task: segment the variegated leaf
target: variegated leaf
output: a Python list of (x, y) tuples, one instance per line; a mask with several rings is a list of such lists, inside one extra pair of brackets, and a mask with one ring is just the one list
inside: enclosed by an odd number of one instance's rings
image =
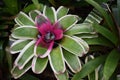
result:
[(45, 6), (43, 12), (44, 15), (47, 16), (48, 19), (53, 23), (57, 21), (57, 18), (56, 13), (54, 8), (52, 7)]
[(20, 12), (15, 19), (15, 21), (18, 25), (23, 26), (25, 25), (34, 26), (35, 24), (33, 20), (23, 12)]
[(23, 27), (19, 27), (14, 30), (12, 34), (11, 34), (13, 38), (20, 39), (36, 39), (38, 34), (38, 31), (36, 27), (28, 26), (21, 26)]
[(23, 69), (26, 64), (33, 58), (34, 54), (34, 49), (35, 41), (31, 41), (31, 42), (27, 44), (18, 56), (17, 59), (16, 59), (14, 64), (17, 66), (18, 66), (19, 69)]
[(66, 50), (70, 52), (75, 55), (80, 56), (84, 55), (85, 53), (84, 47), (75, 39), (69, 36), (65, 35), (64, 34), (64, 38), (61, 40), (60, 45)]
[(46, 67), (48, 62), (48, 58), (44, 58), (34, 57), (32, 63), (32, 71), (37, 74), (39, 74), (43, 72)]
[(70, 53), (70, 52), (67, 51), (63, 49), (63, 53), (65, 60), (67, 64), (71, 70), (71, 71), (75, 73), (79, 72), (81, 68), (81, 64), (79, 59), (78, 56), (75, 55)]
[(48, 56), (50, 63), (51, 67), (55, 74), (59, 74), (64, 73), (66, 68), (65, 67), (64, 58), (63, 57), (63, 53), (61, 47), (62, 46), (57, 46), (59, 47), (54, 48), (50, 54), (49, 56), (48, 54)]
[(69, 10), (68, 8), (62, 6), (58, 8), (57, 11), (57, 19), (58, 19), (66, 15), (67, 15), (67, 14)]
[(14, 42), (11, 46), (10, 50), (12, 54), (20, 52), (24, 47), (25, 46), (31, 41), (28, 40), (18, 40)]

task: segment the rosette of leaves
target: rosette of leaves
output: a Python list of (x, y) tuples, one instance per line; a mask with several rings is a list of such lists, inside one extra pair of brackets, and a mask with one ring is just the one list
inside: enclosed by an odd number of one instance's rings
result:
[(69, 10), (69, 9), (66, 8), (62, 6), (60, 7), (56, 10), (52, 7), (44, 6), (43, 11), (34, 10), (28, 13), (30, 14), (28, 15), (23, 12), (20, 12), (15, 19), (16, 24), (14, 29), (12, 31), (11, 38), (9, 39), (13, 41), (13, 44), (11, 45), (10, 52), (13, 54), (18, 54), (18, 56), (15, 60), (13, 68), (11, 72), (14, 78), (16, 79), (20, 77), (27, 71), (31, 68), (34, 73), (39, 74), (43, 72), (47, 66), (48, 62), (49, 62), (52, 69), (55, 75), (58, 80), (67, 80), (69, 77), (67, 72), (65, 63), (66, 63), (72, 72), (76, 73), (80, 71), (81, 67), (81, 63), (79, 59), (79, 57), (81, 57), (88, 52), (89, 48), (88, 44), (82, 39), (79, 37), (73, 35), (76, 34), (80, 34), (86, 32), (88, 33), (94, 31), (89, 27), (92, 25), (84, 24), (75, 24), (78, 22), (79, 18), (79, 17), (75, 15), (67, 14)]

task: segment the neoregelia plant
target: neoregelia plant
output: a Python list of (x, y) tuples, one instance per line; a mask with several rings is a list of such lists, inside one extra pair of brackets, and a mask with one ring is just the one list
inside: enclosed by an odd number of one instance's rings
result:
[[(88, 31), (92, 31), (85, 25), (87, 24), (81, 24), (84, 25), (85, 29), (79, 26), (81, 25), (75, 26), (79, 19), (79, 17), (75, 15), (67, 14), (69, 10), (69, 9), (66, 8), (62, 6), (60, 7), (56, 10), (52, 7), (50, 7), (44, 6), (44, 8), (42, 12), (36, 10), (29, 12), (29, 15), (25, 14), (24, 12), (20, 12), (16, 18), (15, 17), (16, 26), (12, 31), (11, 38), (12, 36), (13, 43), (11, 46), (10, 51), (13, 55), (14, 54), (18, 53), (18, 56), (15, 61), (14, 64), (13, 68), (11, 72), (14, 78), (18, 78), (31, 68), (34, 73), (39, 74), (43, 72), (49, 62), (52, 69), (54, 73), (58, 80), (67, 80), (68, 77), (65, 64), (66, 62), (69, 68), (70, 68), (72, 72), (76, 73), (76, 72), (80, 71), (81, 67), (81, 63), (79, 59), (79, 57), (80, 57), (88, 52), (89, 48), (87, 43), (79, 37), (72, 35), (75, 34), (80, 34), (81, 29), (84, 29), (82, 30), (84, 33), (84, 30), (90, 32)], [(72, 27), (76, 27), (77, 28), (72, 28)]]

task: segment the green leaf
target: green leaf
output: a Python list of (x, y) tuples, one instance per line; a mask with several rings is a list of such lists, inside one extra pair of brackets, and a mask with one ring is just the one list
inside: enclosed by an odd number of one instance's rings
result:
[(53, 23), (54, 23), (58, 20), (57, 19), (56, 13), (54, 8), (52, 7), (45, 6), (44, 8), (43, 15), (44, 13), (46, 17), (47, 16), (48, 19)]
[(120, 15), (119, 10), (117, 7), (112, 7), (113, 14), (115, 21), (117, 25), (120, 25), (120, 17), (119, 19)]
[(117, 75), (117, 80), (120, 80), (120, 75)]
[(22, 10), (27, 13), (28, 13), (32, 10), (35, 10), (36, 8), (34, 4), (30, 4)]
[[(99, 76), (98, 78), (98, 72), (100, 65), (99, 67), (94, 70), (94, 71), (89, 74), (88, 75), (88, 80), (98, 80)], [(90, 55), (85, 58), (85, 63), (89, 62), (90, 60), (94, 59), (94, 56), (92, 55)]]
[(58, 21), (58, 23), (62, 26), (64, 30), (68, 30), (69, 29), (78, 22), (79, 17), (75, 15), (68, 15), (61, 17)]
[(44, 58), (34, 57), (32, 63), (32, 71), (37, 74), (42, 73), (46, 67), (48, 62), (48, 58)]
[(32, 0), (32, 1), (35, 5), (39, 4), (39, 1), (37, 0)]
[(94, 38), (98, 37), (98, 34), (94, 33), (83, 33), (75, 35), (75, 36), (82, 38), (91, 38), (89, 39)]
[[(85, 51), (83, 46), (75, 39), (69, 36), (65, 35), (61, 41), (60, 44), (64, 49), (78, 56), (82, 56), (82, 55), (86, 53), (83, 51)], [(74, 44), (74, 48), (73, 46)]]
[(67, 72), (66, 72), (59, 74), (55, 74), (55, 75), (57, 79), (58, 80), (68, 80), (69, 77)]
[[(9, 53), (9, 47), (6, 47), (8, 45), (8, 39), (2, 38), (0, 39), (0, 70), (2, 75), (0, 75), (1, 79), (8, 79), (9, 80), (9, 79), (12, 79), (10, 78), (11, 74), (10, 74), (11, 66), (12, 66), (12, 59), (11, 59), (11, 54)], [(7, 75), (7, 76), (5, 76), (5, 77), (3, 75)], [(3, 77), (4, 77), (4, 78)]]
[(40, 3), (39, 4), (39, 0), (32, 0), (32, 2), (33, 2), (35, 7), (37, 7), (33, 10), (37, 10), (35, 9), (42, 11), (43, 11), (44, 5)]
[(18, 66), (19, 69), (23, 69), (26, 64), (33, 58), (34, 54), (34, 49), (35, 41), (31, 41), (31, 42), (27, 44), (21, 52), (16, 59), (14, 63), (17, 67)]
[(10, 49), (11, 53), (16, 53), (21, 51), (30, 41), (28, 40), (18, 40), (16, 41), (12, 44)]
[(113, 32), (114, 33), (116, 34), (116, 29), (112, 19), (110, 15), (106, 12), (104, 8), (103, 8), (97, 3), (93, 0), (84, 0), (90, 4), (99, 11), (104, 18), (109, 27)]
[(32, 1), (37, 8), (39, 8), (39, 1), (37, 0), (32, 0)]
[(83, 39), (76, 36), (73, 36), (73, 38), (75, 38), (78, 42), (79, 43), (83, 46), (84, 50), (85, 50), (84, 53), (87, 53), (89, 50), (89, 44), (88, 46), (87, 41), (86, 43)]
[(94, 33), (93, 29), (92, 24), (88, 23), (83, 23), (81, 24), (77, 24), (72, 27), (72, 28), (65, 32), (65, 34), (70, 35), (72, 35), (84, 33)]
[(28, 26), (22, 26), (17, 28), (13, 31), (12, 36), (13, 38), (22, 39), (36, 39), (38, 34), (38, 31), (36, 27)]
[(63, 54), (66, 62), (69, 67), (72, 71), (72, 72), (76, 73), (80, 71), (81, 67), (81, 64), (79, 59), (78, 56), (75, 55), (70, 53), (70, 52), (67, 51), (63, 49)]
[(37, 16), (41, 14), (41, 12), (37, 10), (33, 10), (29, 12), (29, 16), (33, 19), (34, 22), (35, 20), (35, 19)]
[[(12, 62), (13, 60), (12, 59), (13, 57), (8, 50), (6, 51), (6, 55), (4, 51), (4, 54), (7, 56), (5, 56), (8, 68), (9, 71), (12, 69)], [(5, 48), (7, 49), (7, 47)], [(5, 63), (4, 61), (3, 63)], [(11, 73), (9, 73), (9, 74), (10, 74)]]
[(24, 68), (20, 70), (17, 66), (14, 66), (12, 70), (11, 69), (12, 76), (16, 79), (20, 77), (31, 68), (31, 61), (29, 61), (25, 66)]
[(88, 80), (96, 80), (95, 77), (95, 72), (91, 72), (93, 73), (90, 73), (88, 78), (90, 79)]
[(118, 64), (119, 58), (120, 60), (120, 56), (119, 52), (115, 49), (111, 51), (106, 60), (104, 67), (103, 75), (105, 80), (109, 80), (109, 79), (115, 70)]
[(103, 78), (103, 69), (104, 65), (101, 65), (99, 68), (98, 74), (99, 80), (102, 80)]
[(94, 0), (99, 3), (108, 2), (110, 0)]
[(93, 24), (93, 26), (97, 32), (98, 32), (108, 39), (109, 40), (114, 44), (117, 45), (118, 41), (118, 37), (111, 32), (111, 31), (104, 27), (98, 24)]
[(34, 50), (35, 48), (35, 55), (37, 56), (45, 54), (45, 53), (47, 50), (48, 49), (41, 46), (35, 46)]
[(72, 80), (79, 80), (83, 78), (95, 70), (100, 64), (104, 63), (104, 62), (106, 58), (106, 56), (102, 56), (98, 57), (90, 61), (83, 66), (81, 71), (77, 73), (73, 76)]
[(115, 45), (113, 44), (107, 39), (105, 37), (99, 36), (100, 37), (93, 38), (89, 38), (83, 39), (90, 45), (100, 45), (108, 47), (113, 47)]
[(97, 10), (93, 9), (88, 15), (84, 21), (84, 23), (92, 23), (90, 24), (95, 23), (99, 23), (97, 24), (101, 23), (102, 19), (103, 20), (101, 16), (99, 14)]
[(57, 11), (57, 19), (58, 19), (66, 15), (67, 15), (67, 14), (69, 10), (69, 9), (62, 6), (58, 8)]
[(34, 76), (30, 74), (25, 74), (18, 79), (23, 80), (40, 80)]
[(65, 72), (65, 68), (66, 70), (63, 56), (63, 53), (61, 47), (62, 46), (57, 46), (59, 47), (54, 48), (50, 54), (49, 56), (48, 54), (48, 56), (50, 63), (51, 67), (55, 74), (59, 74)]
[(12, 42), (13, 40), (13, 42), (17, 40), (18, 39), (13, 38), (10, 34), (9, 39), (9, 41)]
[(35, 26), (35, 24), (33, 20), (23, 12), (20, 12), (15, 19), (15, 21), (18, 25), (25, 26), (23, 25)]

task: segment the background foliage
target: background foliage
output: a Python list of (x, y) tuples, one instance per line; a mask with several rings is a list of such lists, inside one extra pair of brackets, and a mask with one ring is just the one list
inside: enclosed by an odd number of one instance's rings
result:
[[(13, 79), (11, 76), (10, 71), (13, 64), (13, 61), (15, 56), (11, 56), (9, 53), (9, 44), (10, 46), (9, 40), (9, 36), (11, 33), (11, 29), (13, 28), (14, 24), (14, 19), (19, 12), (22, 11), (26, 12), (27, 13), (31, 10), (37, 9), (41, 11), (42, 7), (39, 3), (45, 4), (49, 6), (53, 6), (56, 8), (57, 8), (62, 5), (67, 7), (70, 8), (70, 12), (71, 14), (75, 14), (81, 17), (83, 19), (78, 23), (83, 23), (85, 22), (90, 23), (92, 22), (92, 25), (98, 36), (99, 37), (91, 38), (84, 38), (84, 39), (90, 46), (90, 50), (88, 54), (88, 55), (83, 56), (82, 60), (83, 62), (83, 67), (81, 71), (79, 73), (75, 74), (71, 73), (71, 76), (70, 76), (72, 80), (81, 80), (79, 79), (88, 80), (119, 80), (119, 73), (120, 67), (119, 69), (120, 49), (120, 27), (119, 29), (120, 23), (120, 0), (72, 0), (24, 0), (4, 0), (0, 1), (0, 80), (9, 80)], [(48, 65), (48, 67), (44, 73), (39, 75), (36, 75), (34, 74), (30, 71), (20, 78), (20, 80), (38, 80), (40, 79), (45, 80), (49, 79), (50, 80), (55, 80), (54, 76), (55, 75), (51, 74), (51, 70)], [(94, 35), (90, 35), (84, 34), (88, 37), (90, 37)], [(91, 16), (93, 16), (96, 18), (91, 18)], [(96, 16), (92, 15), (94, 14), (98, 15)], [(86, 20), (90, 20), (91, 22), (90, 22)], [(42, 79), (41, 77), (42, 75)]]

